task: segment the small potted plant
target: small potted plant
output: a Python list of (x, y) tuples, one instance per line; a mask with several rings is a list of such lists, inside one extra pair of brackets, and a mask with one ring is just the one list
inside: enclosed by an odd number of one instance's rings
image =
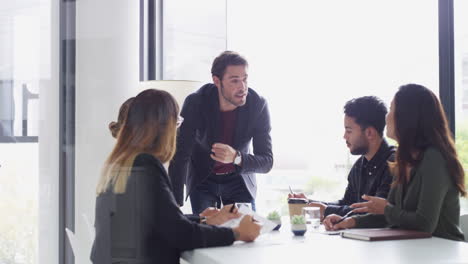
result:
[(281, 218), (279, 213), (277, 212), (279, 211), (274, 211), (270, 213), (269, 213), (267, 217), (267, 219), (271, 221), (276, 224), (276, 227), (272, 230), (279, 230), (281, 226)]
[(304, 216), (302, 215), (293, 215), (291, 219), (291, 229), (295, 236), (303, 236), (306, 232), (307, 231), (306, 220)]

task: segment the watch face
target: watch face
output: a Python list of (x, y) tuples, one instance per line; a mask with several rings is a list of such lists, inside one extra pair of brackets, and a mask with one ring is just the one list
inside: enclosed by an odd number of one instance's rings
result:
[(235, 158), (234, 162), (236, 165), (240, 164), (241, 160), (241, 157), (239, 153), (238, 153), (236, 157)]

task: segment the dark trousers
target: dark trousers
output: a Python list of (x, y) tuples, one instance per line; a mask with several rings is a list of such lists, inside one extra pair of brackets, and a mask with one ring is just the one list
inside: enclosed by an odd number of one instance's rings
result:
[(193, 213), (197, 215), (207, 208), (210, 207), (214, 207), (221, 208), (222, 203), (224, 205), (236, 203), (250, 203), (255, 212), (255, 201), (249, 192), (241, 176), (236, 173), (230, 173), (232, 174), (220, 175), (211, 175), (203, 182), (197, 186), (195, 188), (190, 195), (190, 199)]

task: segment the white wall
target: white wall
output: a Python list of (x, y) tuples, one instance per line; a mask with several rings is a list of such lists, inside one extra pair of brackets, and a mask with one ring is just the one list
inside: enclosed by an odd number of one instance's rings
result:
[(42, 32), (39, 42), (43, 50), (49, 49), (54, 52), (48, 52), (41, 53), (40, 61), (50, 63), (50, 69), (47, 63), (40, 70), (40, 93), (39, 114), (40, 118), (39, 127), (39, 198), (39, 208), (38, 217), (39, 223), (38, 237), (39, 241), (38, 246), (38, 264), (58, 264), (59, 246), (58, 242), (59, 208), (59, 139), (59, 48), (59, 0), (52, 0), (50, 3), (50, 32)]
[(117, 118), (118, 110), (122, 102), (129, 97), (137, 93), (139, 70), (139, 1), (129, 0), (81, 0), (76, 2), (76, 126), (75, 215), (75, 232), (79, 248), (81, 253), (75, 258), (75, 263), (90, 263), (89, 256), (93, 238), (89, 234), (83, 215), (88, 217), (93, 226), (94, 223), (95, 188), (103, 163), (112, 148), (114, 141), (107, 128), (108, 123)]

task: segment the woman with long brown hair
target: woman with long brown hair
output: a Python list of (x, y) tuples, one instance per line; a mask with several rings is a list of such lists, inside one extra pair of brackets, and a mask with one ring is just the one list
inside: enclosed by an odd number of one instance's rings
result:
[(460, 202), (459, 197), (467, 195), (464, 182), (464, 170), (457, 156), (453, 138), (449, 128), (443, 107), (434, 93), (425, 87), (417, 84), (408, 84), (400, 87), (391, 104), (390, 112), (387, 117), (387, 135), (398, 142), (395, 162), (390, 165), (394, 179), (391, 190), (387, 199), (369, 196), (362, 197), (368, 202), (358, 203), (351, 206), (356, 208), (354, 212), (366, 212), (370, 214), (354, 216), (344, 219), (338, 216), (332, 216), (324, 221), (327, 229), (333, 230), (356, 227), (379, 227), (390, 226), (423, 231), (431, 233), (435, 236), (456, 240), (464, 240), (464, 236), (459, 227), (460, 209)]
[[(117, 143), (105, 163), (97, 188), (96, 211), (95, 221), (96, 235), (91, 254), (92, 263), (179, 263), (180, 251), (203, 247), (230, 245), (235, 240), (252, 241), (258, 236), (260, 227), (249, 216), (245, 216), (239, 227), (233, 229), (219, 227), (193, 222), (183, 215), (175, 201), (172, 191), (171, 183), (163, 164), (171, 160), (174, 154), (176, 145), (176, 131), (178, 123), (178, 105), (170, 94), (164, 91), (149, 89), (138, 94), (130, 105), (124, 122), (117, 135)], [(199, 220), (209, 222), (205, 217)]]

